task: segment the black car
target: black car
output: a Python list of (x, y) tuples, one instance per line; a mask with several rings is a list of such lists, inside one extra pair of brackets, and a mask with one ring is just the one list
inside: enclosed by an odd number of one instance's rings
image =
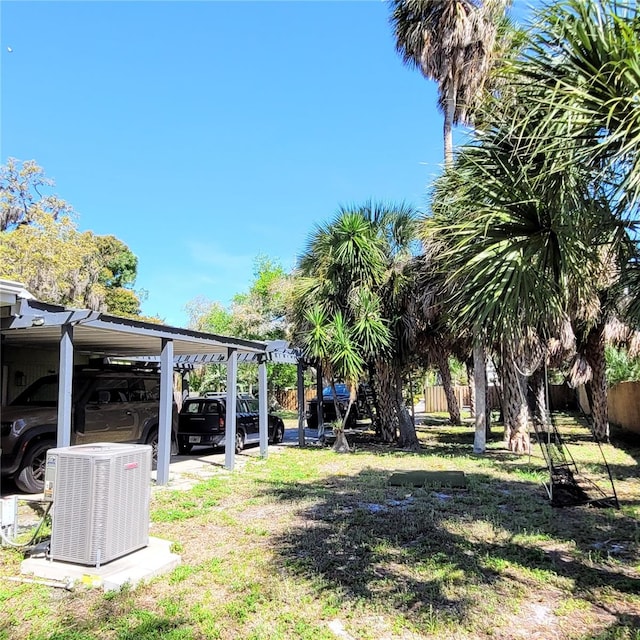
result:
[[(226, 434), (226, 394), (186, 399), (181, 409), (178, 422), (178, 449), (181, 454), (188, 454), (194, 445), (217, 446), (224, 446)], [(259, 443), (259, 406), (258, 399), (250, 396), (237, 397), (236, 418), (236, 436), (235, 450), (238, 454), (247, 444)], [(276, 444), (282, 441), (284, 436), (284, 424), (281, 418), (271, 413), (268, 416), (268, 438), (270, 443)]]

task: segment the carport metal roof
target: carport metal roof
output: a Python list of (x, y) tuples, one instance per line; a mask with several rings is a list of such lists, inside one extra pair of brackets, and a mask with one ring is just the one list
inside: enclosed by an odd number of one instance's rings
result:
[(77, 352), (90, 354), (150, 361), (158, 360), (162, 349), (162, 341), (169, 339), (173, 341), (174, 364), (185, 368), (202, 364), (227, 362), (230, 347), (236, 351), (239, 362), (257, 362), (264, 360), (280, 363), (296, 364), (302, 359), (298, 349), (287, 348), (286, 341), (261, 342), (236, 338), (114, 316), (89, 310), (75, 310), (40, 302), (33, 299), (17, 298), (15, 304), (0, 307), (0, 332), (3, 344), (10, 346), (34, 346), (48, 348), (57, 348), (60, 338), (61, 326), (70, 324), (74, 326), (74, 347)]
[(18, 297), (16, 304), (4, 307), (0, 323), (0, 331), (3, 343), (8, 346), (33, 346), (56, 348), (60, 341), (61, 326), (71, 324), (74, 328), (74, 347), (77, 352), (125, 358), (159, 355), (162, 349), (162, 340), (173, 340), (174, 358), (188, 360), (188, 356), (222, 356), (224, 362), (230, 348), (248, 356), (266, 353), (267, 343), (223, 336), (125, 318), (117, 317), (89, 310), (75, 310)]

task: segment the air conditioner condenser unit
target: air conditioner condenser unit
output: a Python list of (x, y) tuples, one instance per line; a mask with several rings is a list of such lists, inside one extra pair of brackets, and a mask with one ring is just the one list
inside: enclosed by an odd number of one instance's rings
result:
[(148, 545), (151, 458), (152, 448), (148, 445), (109, 443), (97, 443), (51, 449), (48, 453), (45, 475), (45, 498), (53, 501), (50, 559), (95, 566), (99, 566)]

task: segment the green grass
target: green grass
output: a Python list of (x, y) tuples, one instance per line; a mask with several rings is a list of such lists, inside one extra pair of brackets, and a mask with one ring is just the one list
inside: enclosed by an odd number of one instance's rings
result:
[[(424, 448), (420, 453), (405, 453), (358, 437), (355, 454), (341, 456), (324, 447), (282, 447), (267, 460), (249, 459), (241, 471), (212, 477), (185, 491), (158, 489), (153, 493), (151, 534), (173, 541), (183, 561), (174, 571), (139, 587), (108, 594), (97, 591), (63, 592), (40, 586), (0, 580), (0, 640), (170, 639), (335, 640), (331, 624), (360, 640), (451, 637), (484, 640), (509, 637), (514, 627), (526, 634), (574, 640), (640, 640), (640, 581), (638, 448), (605, 445), (605, 453), (615, 474), (622, 510), (587, 508), (553, 509), (547, 501), (540, 453), (519, 457), (503, 451), (497, 430), (484, 457), (472, 454), (473, 433), (469, 427), (451, 427), (438, 421), (418, 428)], [(391, 474), (416, 470), (464, 471), (466, 488), (390, 486)], [(595, 474), (600, 468), (598, 448), (588, 442), (583, 428), (569, 416), (561, 416), (562, 427), (574, 444), (574, 455)], [(19, 572), (19, 555), (6, 549), (0, 565), (0, 576), (14, 576)]]

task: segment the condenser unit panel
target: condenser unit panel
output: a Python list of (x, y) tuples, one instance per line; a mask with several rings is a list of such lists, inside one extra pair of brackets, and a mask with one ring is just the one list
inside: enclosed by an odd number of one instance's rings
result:
[(50, 553), (51, 559), (96, 566), (103, 564), (148, 545), (151, 454), (150, 445), (129, 445), (113, 443), (99, 443), (53, 449), (48, 452), (46, 476), (47, 486), (53, 499), (52, 531)]

